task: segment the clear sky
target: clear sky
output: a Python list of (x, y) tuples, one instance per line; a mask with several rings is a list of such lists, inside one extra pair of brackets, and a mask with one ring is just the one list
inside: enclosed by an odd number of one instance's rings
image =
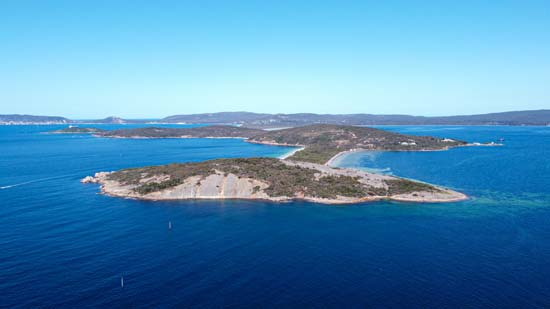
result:
[(65, 116), (75, 118), (97, 118), (114, 115), (130, 118), (152, 118), (176, 114), (223, 111), (349, 113), (397, 113), (421, 115), (447, 115), (530, 109), (550, 108), (550, 1), (507, 0), (369, 1), (278, 0), (238, 1), (49, 1), (1, 0), (0, 8), (0, 113), (22, 113)]

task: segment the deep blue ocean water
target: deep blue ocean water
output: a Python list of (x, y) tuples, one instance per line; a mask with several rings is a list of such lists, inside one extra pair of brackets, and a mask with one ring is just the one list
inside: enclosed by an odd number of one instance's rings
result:
[[(95, 138), (87, 135), (49, 135), (40, 133), (60, 126), (0, 126), (0, 290), (0, 307), (34, 306), (55, 307), (218, 307), (222, 306), (271, 307), (546, 307), (550, 306), (550, 127), (509, 127), (407, 126), (382, 128), (410, 134), (421, 134), (483, 142), (505, 138), (505, 147), (470, 147), (434, 152), (380, 152), (353, 154), (342, 159), (339, 165), (369, 169), (447, 186), (468, 193), (473, 198), (464, 202), (445, 204), (416, 204), (380, 202), (348, 206), (331, 206), (298, 202), (281, 204), (246, 201), (147, 202), (112, 198), (98, 194), (98, 186), (80, 184), (79, 179), (96, 172), (147, 165), (206, 160), (221, 157), (278, 156), (287, 152), (289, 148), (249, 144), (239, 139), (179, 139), (139, 140)], [(168, 231), (168, 221), (172, 221), (173, 229)], [(119, 283), (123, 275), (124, 287)]]

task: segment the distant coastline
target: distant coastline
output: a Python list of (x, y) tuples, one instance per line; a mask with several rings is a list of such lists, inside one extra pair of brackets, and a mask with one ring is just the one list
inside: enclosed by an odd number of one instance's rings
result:
[(269, 114), (245, 112), (225, 112), (202, 114), (173, 115), (160, 119), (127, 119), (113, 116), (97, 120), (74, 120), (57, 116), (40, 116), (15, 114), (9, 115), (0, 115), (0, 125), (43, 125), (66, 124), (202, 124), (207, 123), (213, 125), (233, 125), (251, 128), (276, 129), (295, 127), (316, 124), (350, 125), (357, 126), (390, 125), (455, 125), (468, 126), (473, 125), (502, 126), (550, 126), (550, 109), (538, 110), (515, 111), (472, 115), (426, 117), (422, 116), (402, 115), (347, 114), (316, 114), (310, 113), (288, 114)]

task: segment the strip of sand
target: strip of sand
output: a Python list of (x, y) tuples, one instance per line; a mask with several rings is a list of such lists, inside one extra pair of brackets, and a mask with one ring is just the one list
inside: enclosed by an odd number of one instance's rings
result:
[(304, 147), (300, 147), (295, 149), (294, 149), (283, 155), (279, 156), (279, 159), (286, 159), (292, 156), (296, 153), (306, 148)]

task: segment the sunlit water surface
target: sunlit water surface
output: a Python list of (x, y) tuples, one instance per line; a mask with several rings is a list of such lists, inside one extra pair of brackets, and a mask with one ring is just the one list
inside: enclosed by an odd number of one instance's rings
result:
[[(79, 179), (96, 172), (155, 164), (197, 161), (225, 157), (280, 156), (292, 149), (252, 144), (236, 139), (106, 139), (83, 135), (58, 135), (40, 134), (60, 126), (0, 126), (0, 292), (0, 306), (98, 307), (237, 306), (265, 307), (298, 306), (316, 307), (379, 306), (437, 307), (446, 306), (495, 307), (550, 306), (550, 127), (510, 127), (406, 126), (381, 128), (409, 134), (421, 134), (483, 142), (505, 138), (504, 147), (470, 147), (434, 152), (389, 152), (355, 153), (340, 160), (340, 166), (360, 168), (421, 180), (454, 188), (472, 196), (469, 201), (446, 204), (415, 204), (380, 202), (348, 206), (331, 206), (299, 202), (280, 204), (246, 201), (147, 202), (112, 198), (98, 194), (98, 186), (80, 184)], [(168, 230), (169, 220), (174, 228)]]

